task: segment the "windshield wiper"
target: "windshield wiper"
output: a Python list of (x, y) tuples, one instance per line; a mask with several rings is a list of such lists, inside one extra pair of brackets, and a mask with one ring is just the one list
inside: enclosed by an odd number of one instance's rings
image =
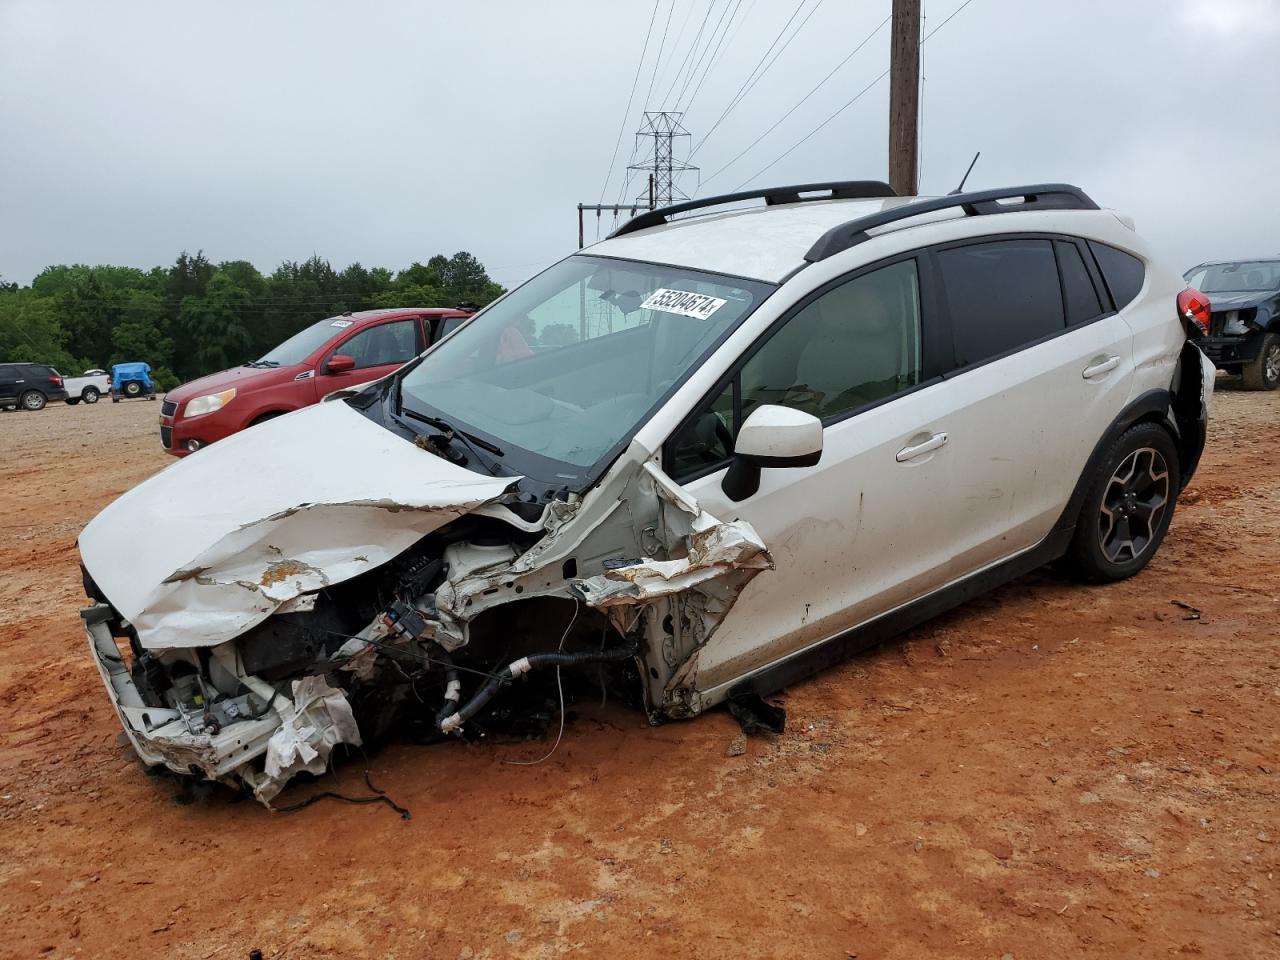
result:
[(256, 368), (272, 368), (281, 366), (279, 362), (270, 360), (261, 359), (259, 360), (245, 362), (244, 366)]
[(446, 444), (458, 439), (470, 449), (476, 457), (491, 473), (495, 472), (494, 465), (479, 455), (478, 450), (483, 449), (499, 457), (504, 457), (505, 453), (502, 448), (483, 439), (464, 432), (445, 419), (416, 412), (408, 407), (401, 407), (403, 415), (433, 427), (440, 431), (441, 437)]

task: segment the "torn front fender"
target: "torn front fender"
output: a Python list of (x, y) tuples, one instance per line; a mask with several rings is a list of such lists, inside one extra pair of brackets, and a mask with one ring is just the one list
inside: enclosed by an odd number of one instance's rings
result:
[(722, 522), (703, 511), (697, 514), (687, 538), (687, 553), (684, 557), (662, 561), (648, 558), (607, 570), (604, 574), (579, 581), (575, 585), (585, 602), (594, 607), (601, 608), (642, 603), (687, 590), (739, 570), (762, 571), (774, 567), (766, 547), (750, 524), (745, 521)]
[(601, 574), (576, 581), (573, 587), (587, 604), (605, 611), (621, 634), (628, 634), (637, 621), (637, 610), (653, 612), (644, 629), (650, 641), (646, 661), (645, 681), (651, 708), (669, 716), (686, 716), (698, 709), (689, 682), (689, 665), (696, 662), (696, 655), (722, 623), (749, 582), (760, 573), (775, 567), (766, 545), (748, 521), (722, 521), (701, 508), (695, 499), (652, 462), (644, 464), (644, 480), (636, 487), (641, 493), (648, 492), (657, 502), (659, 520), (655, 532), (669, 559), (659, 560), (648, 557), (610, 567)]
[(135, 626), (142, 647), (152, 649), (217, 645), (244, 632), (295, 598), (379, 566), (434, 530), (500, 496), (515, 480), (482, 476), (419, 449), (340, 402), (316, 405), (236, 434), (170, 466), (120, 497), (91, 521), (78, 538), (85, 569), (119, 613)]

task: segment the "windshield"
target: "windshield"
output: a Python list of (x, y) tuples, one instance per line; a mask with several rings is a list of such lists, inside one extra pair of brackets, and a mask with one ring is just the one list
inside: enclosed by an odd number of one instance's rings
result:
[[(401, 401), (412, 412), (445, 415), (459, 428), (572, 467), (591, 467), (635, 430), (657, 403), (697, 365), (713, 346), (775, 289), (769, 284), (644, 263), (575, 256), (552, 267), (490, 307), (441, 343), (402, 378)], [(577, 477), (572, 470), (557, 476)]]
[(1267, 291), (1280, 289), (1280, 261), (1250, 261), (1202, 266), (1194, 268), (1183, 277), (1192, 286), (1206, 294), (1232, 292)]
[(343, 329), (351, 327), (354, 321), (349, 318), (337, 317), (320, 321), (304, 329), (271, 350), (255, 363), (275, 366), (288, 366), (301, 363), (331, 338), (337, 336)]

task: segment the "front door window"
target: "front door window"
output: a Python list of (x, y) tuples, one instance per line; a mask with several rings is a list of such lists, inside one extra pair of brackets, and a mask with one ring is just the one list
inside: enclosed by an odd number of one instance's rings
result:
[(802, 410), (830, 423), (918, 384), (920, 380), (921, 362), (920, 298), (916, 261), (912, 259), (886, 266), (844, 282), (818, 296), (792, 316), (744, 362), (735, 378), (690, 421), (673, 442), (673, 476), (679, 479), (704, 472), (710, 467), (727, 463), (732, 454), (732, 444), (742, 423), (758, 405), (777, 404)]

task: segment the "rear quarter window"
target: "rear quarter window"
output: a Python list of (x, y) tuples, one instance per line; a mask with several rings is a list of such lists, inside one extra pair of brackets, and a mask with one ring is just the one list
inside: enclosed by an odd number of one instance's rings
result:
[(956, 366), (961, 367), (991, 359), (1066, 329), (1064, 310), (1057, 263), (1051, 241), (1043, 239), (985, 241), (938, 251), (937, 259), (953, 334)]
[(1089, 240), (1089, 245), (1108, 287), (1117, 310), (1122, 310), (1137, 297), (1145, 281), (1145, 265), (1140, 259), (1128, 253), (1106, 244)]

